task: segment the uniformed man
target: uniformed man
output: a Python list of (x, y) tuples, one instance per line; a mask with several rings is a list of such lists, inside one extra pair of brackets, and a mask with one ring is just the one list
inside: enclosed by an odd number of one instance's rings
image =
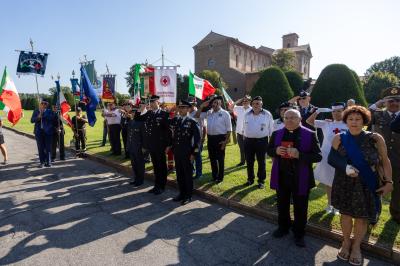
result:
[(255, 177), (254, 172), (254, 165), (255, 157), (257, 158), (258, 166), (258, 170), (257, 174), (258, 180), (258, 186), (261, 190), (265, 187), (264, 182), (265, 184), (266, 172), (265, 155), (267, 151), (268, 143), (268, 139), (274, 130), (274, 122), (272, 114), (267, 110), (262, 108), (263, 104), (261, 96), (256, 96), (251, 101), (251, 105), (252, 109), (244, 116), (243, 132), (247, 166), (248, 181), (247, 181), (246, 185), (251, 186), (254, 182)]
[(191, 104), (187, 101), (181, 100), (178, 106), (179, 116), (177, 117), (173, 127), (171, 146), (167, 147), (167, 151), (172, 148), (174, 155), (176, 172), (179, 189), (179, 195), (174, 198), (173, 201), (180, 201), (183, 206), (191, 201), (193, 188), (192, 167), (192, 163), (199, 152), (200, 140), (200, 131), (198, 123), (193, 118), (189, 116), (189, 111)]
[(75, 142), (75, 147), (76, 157), (80, 156), (81, 157), (85, 156), (86, 146), (86, 123), (88, 123), (88, 120), (85, 115), (82, 114), (82, 109), (79, 107), (77, 107), (76, 112), (76, 116), (72, 117), (71, 122), (72, 120), (72, 130), (74, 134)]
[[(196, 100), (194, 97), (190, 99), (188, 99), (191, 106), (189, 111), (189, 115), (194, 119), (195, 119), (199, 126), (201, 139), (199, 147), (199, 151), (196, 155), (195, 161), (193, 163), (193, 169), (194, 179), (198, 179), (202, 177), (202, 156), (201, 154), (203, 150), (203, 145), (206, 138), (207, 130), (206, 132), (205, 120), (205, 116), (202, 116), (198, 118), (196, 118), (196, 114), (198, 110), (196, 106)], [(203, 114), (205, 114), (204, 111)]]
[(232, 127), (230, 114), (225, 110), (221, 108), (222, 102), (222, 96), (213, 96), (211, 99), (202, 103), (196, 117), (200, 117), (202, 111), (205, 111), (210, 105), (212, 110), (208, 110), (206, 114), (207, 122), (207, 135), (208, 143), (207, 143), (210, 162), (212, 170), (212, 174), (213, 180), (217, 183), (222, 182), (224, 177), (224, 163), (226, 146), (230, 139), (230, 135), (232, 131)]
[(104, 111), (104, 115), (107, 121), (107, 123), (109, 130), (109, 138), (111, 146), (112, 155), (121, 155), (121, 141), (120, 137), (121, 129), (121, 113), (116, 107), (115, 103), (111, 102), (109, 103), (108, 104), (108, 109)]
[[(388, 156), (392, 164), (394, 188), (391, 195), (390, 212), (393, 219), (398, 223), (400, 223), (400, 151), (400, 134), (392, 131), (390, 125), (400, 113), (400, 87), (392, 87), (384, 90), (382, 94), (383, 99), (370, 106), (370, 109), (373, 113), (371, 124), (371, 128), (373, 132), (376, 132), (383, 136), (386, 141)], [(378, 109), (382, 107), (386, 107), (383, 109)]]
[(53, 124), (54, 118), (54, 114), (50, 108), (49, 110), (49, 102), (42, 100), (40, 104), (39, 109), (34, 111), (31, 118), (31, 123), (34, 123), (34, 133), (37, 144), (40, 162), (40, 167), (46, 166), (47, 167), (51, 167), (51, 153), (52, 137), (54, 130)]
[(397, 132), (395, 133), (400, 133), (400, 115), (396, 115), (398, 116), (391, 122), (391, 127), (392, 131)]
[(147, 192), (158, 195), (164, 192), (167, 179), (167, 169), (165, 149), (170, 141), (171, 135), (169, 128), (169, 113), (161, 110), (159, 101), (160, 97), (156, 95), (152, 95), (150, 98), (150, 110), (143, 114), (141, 113), (140, 120), (144, 120), (145, 130), (145, 147), (149, 150), (153, 167), (155, 178), (155, 182), (154, 187)]
[(127, 126), (127, 139), (126, 146), (128, 153), (129, 151), (129, 156), (131, 160), (131, 164), (133, 172), (133, 179), (129, 183), (134, 186), (137, 187), (142, 185), (144, 181), (145, 168), (145, 164), (143, 152), (143, 143), (145, 136), (145, 132), (144, 121), (140, 121), (138, 118), (139, 115), (137, 106), (132, 106), (132, 115), (133, 119), (130, 119)]
[(287, 110), (292, 109), (296, 109), (295, 105), (287, 101), (282, 103), (281, 104), (277, 111), (279, 116), (280, 117), (274, 120), (274, 131), (284, 128), (284, 122), (283, 117), (284, 119), (284, 114)]
[(52, 139), (52, 140), (51, 161), (54, 162), (56, 158), (56, 155), (57, 147), (59, 148), (59, 152), (60, 160), (65, 160), (65, 153), (64, 140), (65, 132), (62, 121), (61, 121), (60, 117), (60, 113), (56, 105), (53, 106), (54, 118), (53, 124), (54, 128), (54, 131)]

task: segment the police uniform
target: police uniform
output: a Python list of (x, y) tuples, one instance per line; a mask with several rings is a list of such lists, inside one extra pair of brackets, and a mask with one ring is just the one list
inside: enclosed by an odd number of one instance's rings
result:
[(41, 166), (46, 165), (44, 166), (51, 167), (51, 153), (52, 137), (54, 130), (53, 123), (54, 119), (54, 115), (53, 111), (49, 109), (45, 109), (44, 111), (36, 110), (33, 113), (31, 119), (31, 123), (34, 123), (34, 133), (38, 149), (39, 157)]
[(129, 152), (127, 146), (128, 128), (128, 126), (131, 120), (132, 120), (130, 116), (131, 115), (130, 111), (129, 113), (122, 113), (121, 116), (121, 132), (123, 144), (124, 144), (125, 158), (129, 158)]
[(143, 152), (143, 143), (145, 136), (145, 132), (144, 121), (140, 121), (139, 119), (135, 119), (139, 116), (136, 113), (136, 117), (133, 119), (129, 120), (127, 127), (127, 133), (126, 148), (128, 153), (131, 160), (131, 164), (133, 172), (134, 179), (129, 183), (135, 186), (139, 186), (143, 184), (144, 180), (145, 168), (145, 164)]
[[(274, 129), (274, 122), (272, 114), (268, 111), (264, 109), (261, 109), (260, 113), (256, 115), (253, 110), (252, 110), (245, 114), (243, 128), (245, 152), (246, 156), (248, 181), (247, 185), (253, 184), (255, 179), (254, 168), (255, 156), (258, 163), (258, 170), (257, 174), (259, 186), (259, 188), (264, 188), (264, 184), (266, 176), (266, 170), (265, 155), (267, 151), (268, 143), (268, 137), (271, 136)], [(262, 97), (258, 96), (251, 101), (258, 100), (262, 101)]]
[[(193, 188), (192, 167), (192, 163), (190, 159), (191, 156), (195, 157), (199, 151), (200, 141), (200, 131), (198, 123), (188, 114), (188, 116), (176, 118), (174, 123), (171, 144), (175, 159), (175, 165), (178, 185), (179, 187), (179, 195), (173, 199), (176, 201), (182, 201), (182, 204), (186, 204), (191, 200)], [(182, 100), (178, 106), (184, 106), (190, 109), (190, 102)]]
[[(220, 108), (221, 109), (217, 111), (211, 110), (207, 111), (207, 138), (208, 140), (207, 145), (210, 161), (212, 172), (212, 176), (214, 181), (218, 182), (222, 182), (224, 177), (224, 167), (225, 149), (221, 149), (221, 142), (227, 141), (226, 140), (227, 133), (232, 131), (232, 127), (230, 114), (224, 109)], [(222, 96), (216, 96), (210, 103), (210, 107), (214, 100), (218, 99), (222, 100)]]
[[(380, 134), (385, 140), (387, 148), (388, 156), (391, 162), (392, 166), (392, 176), (394, 184), (394, 188), (391, 195), (390, 212), (393, 219), (400, 223), (400, 155), (400, 134), (392, 131), (390, 126), (391, 122), (395, 120), (396, 115), (398, 116), (400, 112), (392, 113), (386, 110), (375, 110), (372, 117), (371, 124), (372, 131)], [(384, 99), (400, 99), (400, 88), (396, 87), (392, 87), (394, 88), (389, 88), (383, 91), (383, 95)]]
[[(153, 167), (155, 178), (155, 183), (154, 188), (148, 192), (156, 194), (161, 194), (164, 190), (166, 185), (167, 177), (167, 168), (165, 150), (168, 145), (170, 141), (171, 134), (169, 128), (169, 113), (164, 111), (160, 109), (154, 110), (149, 110), (144, 114), (140, 116), (140, 120), (144, 120), (145, 130), (145, 137), (144, 142), (145, 148), (149, 150)], [(150, 101), (154, 101), (159, 99), (160, 96), (154, 95), (150, 97)]]

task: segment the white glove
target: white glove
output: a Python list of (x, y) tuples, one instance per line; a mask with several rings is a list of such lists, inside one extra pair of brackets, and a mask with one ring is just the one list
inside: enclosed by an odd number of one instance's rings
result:
[(333, 111), (329, 108), (319, 108), (316, 110), (317, 114), (322, 113), (332, 112)]
[(346, 168), (346, 175), (350, 176), (351, 175), (358, 173), (358, 170), (351, 165), (347, 165)]

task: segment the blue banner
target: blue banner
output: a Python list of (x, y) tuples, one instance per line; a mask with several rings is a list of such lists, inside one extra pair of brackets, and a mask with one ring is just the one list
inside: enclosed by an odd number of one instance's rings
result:
[(96, 91), (89, 78), (84, 67), (82, 65), (81, 67), (81, 87), (83, 90), (85, 95), (86, 101), (86, 109), (88, 121), (90, 126), (94, 126), (96, 122), (96, 116), (95, 114), (96, 108), (99, 102), (99, 99), (97, 95)]

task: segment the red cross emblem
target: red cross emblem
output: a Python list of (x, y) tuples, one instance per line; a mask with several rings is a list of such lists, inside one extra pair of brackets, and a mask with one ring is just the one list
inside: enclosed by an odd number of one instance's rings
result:
[(336, 128), (332, 131), (336, 134), (337, 134), (341, 132), (341, 130), (337, 128)]
[(160, 82), (163, 87), (167, 87), (170, 83), (170, 78), (167, 76), (163, 76), (160, 78)]

